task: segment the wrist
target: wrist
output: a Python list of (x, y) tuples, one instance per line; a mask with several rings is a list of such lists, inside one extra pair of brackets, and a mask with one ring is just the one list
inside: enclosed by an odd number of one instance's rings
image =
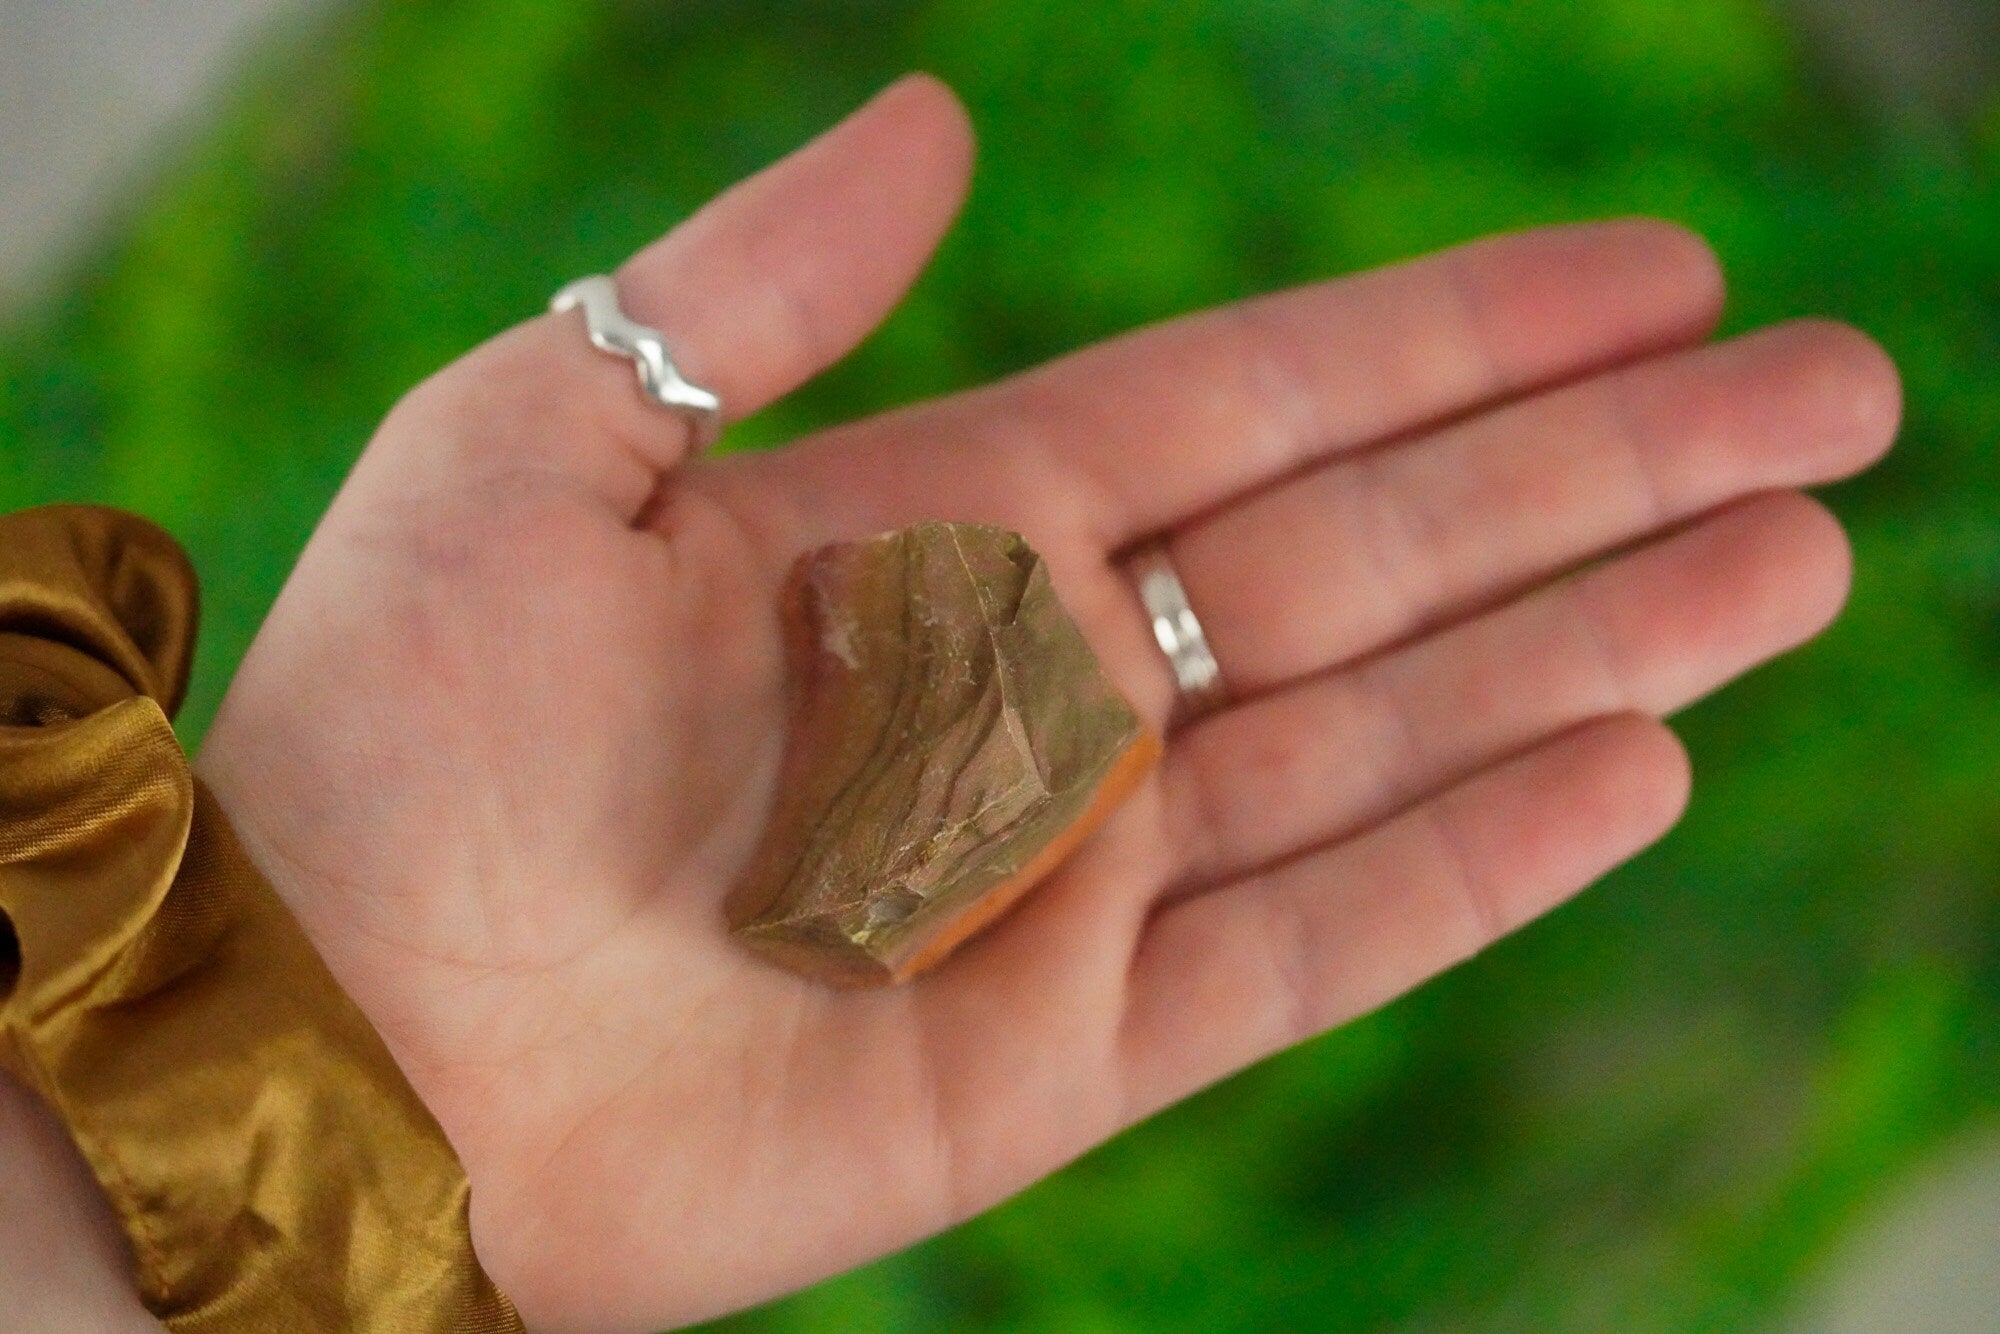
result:
[(0, 1072), (0, 1304), (10, 1329), (86, 1329), (113, 1334), (141, 1331), (157, 1334), (161, 1327), (141, 1305), (133, 1281), (130, 1254), (109, 1205), (61, 1127), (26, 1089)]
[[(130, 1306), (115, 1300), (113, 1275), (124, 1269), (132, 1295), (171, 1326), (238, 1330), (327, 1328), (415, 1331), (519, 1330), (519, 1319), (479, 1266), (468, 1233), (469, 1186), (456, 1157), (365, 1016), (340, 989), (298, 923), (238, 843), (214, 796), (192, 774), (168, 719), (190, 666), (194, 572), (164, 533), (114, 511), (55, 507), (1, 518), (10, 598), (0, 679), (0, 711), (35, 725), (11, 727), (0, 761), (0, 818), (10, 836), (0, 854), (0, 902), (15, 946), (0, 1023), (0, 1055), (54, 1112), (104, 1197), (93, 1212), (74, 1157), (15, 1090), (8, 1145), (24, 1169), (0, 1179), (0, 1264), (32, 1263), (21, 1286), (54, 1309), (33, 1328), (127, 1329)], [(110, 1214), (137, 1247), (103, 1243)], [(19, 1302), (7, 1301), (0, 1322), (13, 1329)]]

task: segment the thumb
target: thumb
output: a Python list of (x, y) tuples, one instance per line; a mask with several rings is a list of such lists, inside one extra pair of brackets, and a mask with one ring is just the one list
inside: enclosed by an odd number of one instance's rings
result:
[[(963, 109), (946, 85), (921, 73), (903, 78), (815, 140), (720, 195), (679, 226), (629, 259), (617, 272), (620, 303), (631, 318), (658, 330), (684, 376), (721, 396), (725, 417), (737, 420), (796, 387), (849, 351), (887, 315), (926, 263), (963, 202), (970, 174), (973, 138)], [(630, 518), (690, 448), (692, 426), (639, 393), (632, 364), (591, 348), (579, 313), (547, 314), (504, 333), (441, 373), (397, 409), (417, 431), (395, 433), (401, 440), (453, 441), (455, 458), (429, 460), (464, 476), (464, 469), (549, 472), (582, 482)], [(551, 275), (550, 290), (573, 276)]]

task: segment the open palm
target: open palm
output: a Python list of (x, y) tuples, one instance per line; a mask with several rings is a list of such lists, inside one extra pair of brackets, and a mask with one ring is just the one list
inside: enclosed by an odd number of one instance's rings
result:
[[(1703, 348), (1722, 296), (1707, 250), (1667, 225), (1631, 221), (1533, 232), (1152, 327), (996, 385), (841, 428), (764, 456), (687, 460), (684, 426), (637, 395), (627, 366), (589, 350), (576, 315), (532, 320), (421, 385), (389, 417), (324, 520), (239, 675), (199, 762), (242, 834), (455, 1142), (473, 1182), (474, 1238), (488, 1268), (536, 1328), (641, 1329), (749, 1304), (905, 1244), (1001, 1199), (1160, 1105), (1394, 996), (1564, 898), (1665, 831), (1685, 800), (1686, 760), (1657, 718), (1822, 627), (1844, 597), (1848, 557), (1838, 525), (1794, 489), (1856, 470), (1888, 446), (1899, 406), (1894, 372), (1870, 342), (1838, 326), (1806, 322)], [(770, 809), (787, 705), (777, 590), (800, 551), (926, 518), (990, 521), (1026, 534), (1115, 680), (1170, 740), (1158, 774), (1027, 903), (935, 972), (902, 989), (839, 993), (779, 971), (730, 940), (720, 903)], [(937, 83), (913, 78), (638, 255), (619, 274), (626, 304), (740, 415), (787, 391), (841, 354), (892, 306), (958, 208), (971, 154), (962, 114)], [(1171, 729), (1172, 685), (1117, 556), (1164, 534), (1233, 688), (1230, 707)]]

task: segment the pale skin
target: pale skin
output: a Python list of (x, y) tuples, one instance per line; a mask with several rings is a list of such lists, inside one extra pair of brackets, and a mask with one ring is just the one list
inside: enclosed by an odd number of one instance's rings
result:
[[(1234, 1070), (1384, 1003), (1552, 907), (1666, 832), (1687, 799), (1689, 763), (1660, 718), (1824, 628), (1846, 596), (1849, 552), (1836, 521), (1798, 490), (1862, 470), (1891, 444), (1900, 408), (1894, 368), (1863, 335), (1813, 320), (1709, 344), (1723, 289), (1708, 249), (1674, 226), (1632, 220), (1529, 232), (1160, 324), (990, 386), (834, 429), (765, 455), (692, 459), (684, 425), (640, 399), (629, 366), (588, 349), (578, 315), (532, 319), (438, 373), (394, 408), (329, 511), (236, 679), (198, 762), (247, 843), (448, 1132), (471, 1177), (477, 1251), (534, 1329), (640, 1331), (761, 1302), (930, 1235), (1016, 1192), (1122, 1128)], [(1113, 819), (1023, 905), (933, 973), (901, 989), (838, 993), (778, 970), (730, 940), (719, 907), (769, 808), (786, 713), (777, 588), (799, 552), (926, 518), (983, 521), (1025, 533), (1114, 679), (1168, 740), (1163, 763)], [(918, 76), (710, 206), (619, 270), (626, 309), (664, 332), (688, 374), (748, 415), (837, 359), (890, 311), (960, 207), (973, 153), (964, 114), (942, 85)], [(1219, 712), (1183, 720), (1119, 557), (1164, 533), (1234, 693)]]

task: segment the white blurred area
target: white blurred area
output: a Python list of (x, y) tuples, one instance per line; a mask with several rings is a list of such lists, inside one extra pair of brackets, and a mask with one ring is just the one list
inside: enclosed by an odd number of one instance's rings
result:
[(280, 12), (297, 10), (305, 0), (0, 0), (0, 315), (22, 303), (96, 236), (117, 201), (157, 157), (162, 139), (198, 111), (211, 91)]
[(1822, 1268), (1822, 1279), (1809, 1287), (1787, 1334), (1993, 1334), (2000, 1329), (2000, 1131), (1988, 1131), (1945, 1149), (1877, 1201), (1871, 1213), (1836, 1246)]
[[(0, 0), (0, 318), (32, 297), (98, 236), (180, 127), (193, 124), (242, 56), (274, 25), (317, 7), (316, 0)], [(1896, 1185), (1836, 1248), (1780, 1328), (1800, 1334), (2000, 1334), (2000, 1134), (1960, 1145)], [(1970, 89), (1988, 87), (2000, 55), (2000, 0), (1775, 0), (1790, 12), (1836, 74), (1877, 106), (1909, 99), (1948, 108)]]

